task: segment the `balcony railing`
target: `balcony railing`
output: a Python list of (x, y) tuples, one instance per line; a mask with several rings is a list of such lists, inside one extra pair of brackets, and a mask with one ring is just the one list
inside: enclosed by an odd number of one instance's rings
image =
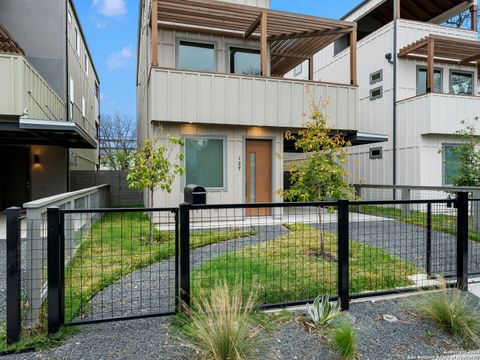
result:
[(300, 128), (304, 121), (303, 114), (308, 113), (312, 101), (320, 102), (327, 101), (326, 113), (329, 117), (329, 126), (339, 129), (357, 129), (356, 109), (357, 105), (357, 87), (348, 85), (245, 75), (214, 73), (162, 68), (153, 68), (149, 86), (151, 119), (156, 121), (185, 123), (214, 124)]
[(417, 128), (419, 133), (424, 134), (453, 134), (462, 128), (461, 123), (462, 120), (469, 120), (480, 117), (480, 97), (474, 96), (448, 94), (430, 93), (400, 101), (398, 104), (399, 117)]

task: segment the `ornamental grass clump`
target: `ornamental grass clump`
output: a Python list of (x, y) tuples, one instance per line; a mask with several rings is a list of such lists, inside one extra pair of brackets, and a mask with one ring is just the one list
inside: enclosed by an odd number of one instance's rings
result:
[(345, 320), (346, 321), (342, 321), (331, 329), (329, 333), (330, 340), (342, 358), (343, 359), (351, 359), (355, 358), (357, 351), (357, 335), (350, 322)]
[(444, 279), (439, 279), (440, 290), (425, 294), (421, 297), (419, 302), (414, 305), (420, 315), (433, 321), (441, 329), (459, 338), (467, 344), (476, 346), (480, 346), (480, 314), (470, 301), (466, 294), (457, 289), (448, 290)]
[(244, 360), (256, 358), (255, 354), (259, 347), (259, 342), (256, 338), (252, 318), (257, 297), (251, 293), (245, 301), (241, 289), (237, 288), (231, 289), (225, 284), (214, 288), (208, 295), (204, 292), (200, 292), (195, 308), (193, 309), (184, 329), (193, 346), (201, 355), (203, 359), (220, 360)]

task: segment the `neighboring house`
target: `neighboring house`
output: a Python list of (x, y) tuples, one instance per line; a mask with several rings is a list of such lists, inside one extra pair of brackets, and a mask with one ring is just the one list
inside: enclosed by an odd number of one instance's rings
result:
[(2, 160), (2, 174), (0, 178), (0, 210), (13, 205), (20, 206), (26, 202), (68, 191), (68, 179), (70, 170), (95, 170), (98, 165), (99, 80), (72, 0), (52, 0), (42, 1), (16, 0), (0, 2), (0, 152)]
[(246, 203), (281, 201), (275, 193), (284, 186), (284, 164), (281, 156), (294, 149), (293, 144), (284, 142), (285, 131), (297, 131), (304, 122), (303, 114), (308, 113), (310, 100), (329, 100), (330, 126), (341, 131), (355, 142), (369, 141), (365, 134), (359, 133), (357, 114), (356, 61), (354, 50), (344, 73), (346, 77), (328, 82), (289, 80), (282, 77), (316, 53), (344, 35), (355, 37), (356, 23), (270, 10), (266, 1), (241, 1), (191, 0), (187, 2), (179, 0), (141, 0), (137, 85), (138, 135), (140, 145), (147, 137), (163, 142), (168, 134), (185, 138), (186, 175), (174, 183), (172, 194), (156, 191), (152, 205), (146, 197), (146, 204), (152, 206), (173, 206), (183, 202), (183, 190), (186, 183), (205, 186), (208, 192), (207, 199), (209, 203)]
[[(355, 183), (362, 180), (368, 184), (386, 184), (439, 186), (452, 184), (458, 162), (452, 149), (459, 141), (453, 136), (461, 127), (461, 121), (480, 116), (480, 100), (477, 80), (479, 75), (480, 51), (477, 28), (477, 7), (475, 1), (455, 0), (397, 0), (398, 8), (394, 10), (394, 0), (366, 0), (342, 19), (358, 23), (357, 55), (358, 59), (359, 128), (369, 132), (387, 134), (390, 140), (385, 144), (360, 146), (351, 149), (350, 167)], [(344, 36), (314, 56), (314, 79), (325, 81), (348, 81), (348, 76), (345, 72), (350, 54), (348, 45), (349, 39)], [(460, 29), (443, 26), (446, 21), (469, 9), (473, 16), (472, 29)]]

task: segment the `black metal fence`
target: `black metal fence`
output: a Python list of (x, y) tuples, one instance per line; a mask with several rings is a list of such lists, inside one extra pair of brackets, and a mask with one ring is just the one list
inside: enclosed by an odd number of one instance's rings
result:
[[(438, 285), (437, 276), (445, 277), (450, 284), (467, 290), (469, 275), (480, 274), (480, 237), (470, 218), (469, 208), (476, 200), (468, 200), (468, 193), (459, 193), (456, 198), (440, 200), (368, 201), (347, 202), (198, 205), (183, 204), (179, 208), (157, 209), (114, 209), (70, 210), (50, 209), (48, 216), (48, 266), (42, 266), (42, 273), (48, 274), (48, 305), (42, 307), (48, 315), (49, 332), (56, 332), (60, 326), (173, 314), (184, 304), (194, 306), (197, 299), (221, 283), (240, 287), (246, 292), (255, 292), (263, 307), (276, 307), (306, 303), (324, 292), (341, 300), (342, 308), (347, 310), (350, 299), (429, 289)], [(10, 341), (17, 340), (21, 314), (17, 305), (20, 298), (18, 249), (14, 248), (15, 241), (10, 239), (8, 250), (8, 316)], [(17, 237), (17, 228), (10, 224), (9, 237)]]

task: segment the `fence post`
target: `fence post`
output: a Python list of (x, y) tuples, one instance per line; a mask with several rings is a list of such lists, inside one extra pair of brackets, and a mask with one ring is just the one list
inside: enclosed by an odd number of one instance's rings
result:
[(345, 311), (349, 310), (349, 302), (350, 298), (349, 287), (349, 200), (340, 200), (338, 203), (338, 294), (341, 306), (341, 310)]
[(432, 203), (428, 203), (427, 206), (427, 224), (426, 245), (426, 270), (428, 278), (430, 278), (432, 274), (431, 264), (432, 248)]
[(59, 331), (61, 323), (61, 311), (62, 305), (60, 304), (61, 294), (61, 286), (64, 285), (60, 283), (61, 277), (60, 273), (61, 269), (60, 242), (60, 209), (57, 207), (51, 207), (47, 209), (47, 234), (48, 284), (47, 297), (48, 295), (48, 332), (50, 335)]
[(6, 240), (7, 274), (7, 279), (6, 308), (7, 312), (6, 321), (6, 341), (8, 345), (19, 341), (21, 330), (21, 229), (20, 208), (16, 207), (7, 208)]
[(473, 227), (477, 233), (480, 229), (480, 191), (476, 190), (478, 191), (474, 191), (472, 195), (473, 199), (478, 201), (472, 201), (472, 215)]
[[(410, 209), (411, 205), (409, 204), (402, 204), (401, 207), (401, 216), (404, 217), (409, 217), (410, 213)], [(407, 188), (403, 188), (401, 191), (401, 200), (411, 200), (411, 190)]]
[(468, 239), (468, 219), (469, 219), (468, 215), (469, 201), (467, 192), (459, 192), (457, 195), (457, 263), (457, 288), (463, 291), (468, 291), (468, 252), (469, 248)]
[(180, 307), (190, 307), (190, 245), (189, 247), (190, 239), (190, 204), (184, 203), (179, 206), (179, 234), (180, 232), (179, 247), (180, 257), (179, 262), (180, 270), (179, 268), (180, 277), (179, 281), (180, 289)]

